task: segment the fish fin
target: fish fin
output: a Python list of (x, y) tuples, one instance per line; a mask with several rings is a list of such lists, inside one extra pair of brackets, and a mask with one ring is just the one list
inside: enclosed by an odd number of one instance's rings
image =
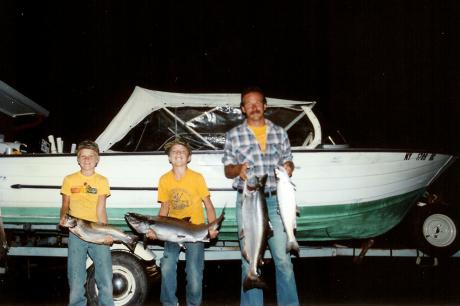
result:
[(191, 218), (192, 217), (185, 217), (180, 220), (182, 220), (188, 222), (190, 222)]
[(273, 227), (270, 221), (268, 221), (267, 237), (267, 239), (273, 236)]
[(241, 229), (240, 233), (239, 234), (239, 239), (243, 239), (244, 237), (244, 229)]
[[(125, 244), (132, 253), (134, 253), (134, 251), (136, 247), (138, 241), (138, 237), (137, 236), (129, 235), (131, 241), (126, 243)], [(144, 247), (146, 246), (144, 243)]]
[(268, 231), (267, 232), (267, 239), (266, 237), (267, 240), (273, 236), (273, 231), (272, 227), (269, 227)]
[(224, 219), (226, 207), (226, 203), (225, 205), (221, 212), (220, 217), (221, 215)]
[(144, 235), (143, 240), (144, 249), (147, 249), (148, 238), (147, 235)]
[(250, 262), (250, 259), (246, 251), (243, 249), (242, 251), (242, 255), (244, 259), (248, 262)]

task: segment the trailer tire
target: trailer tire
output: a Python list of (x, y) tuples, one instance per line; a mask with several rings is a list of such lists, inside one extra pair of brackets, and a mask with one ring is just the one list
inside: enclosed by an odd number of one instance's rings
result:
[(445, 257), (449, 257), (458, 251), (460, 242), (459, 221), (459, 216), (448, 205), (436, 203), (438, 204), (429, 204), (415, 207), (414, 230), (414, 235), (417, 248), (424, 253), (431, 256), (440, 258)]
[[(113, 297), (115, 305), (139, 305), (144, 303), (148, 293), (148, 279), (144, 269), (140, 263), (138, 258), (126, 252), (112, 252), (113, 284)], [(88, 303), (90, 305), (98, 305), (98, 292), (94, 276), (95, 270), (93, 264), (88, 268), (86, 288)]]

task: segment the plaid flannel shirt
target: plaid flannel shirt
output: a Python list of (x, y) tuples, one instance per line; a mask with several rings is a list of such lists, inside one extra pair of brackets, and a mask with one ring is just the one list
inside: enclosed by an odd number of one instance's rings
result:
[[(226, 133), (226, 140), (224, 148), (224, 154), (222, 161), (224, 165), (235, 165), (247, 162), (249, 164), (248, 177), (255, 175), (260, 177), (268, 173), (268, 177), (265, 188), (265, 192), (276, 190), (276, 181), (274, 171), (275, 167), (279, 165), (281, 166), (287, 161), (292, 161), (292, 156), (290, 144), (287, 133), (280, 126), (276, 125), (266, 118), (267, 132), (266, 151), (263, 153), (255, 136), (249, 127), (246, 120), (241, 124), (235, 127)], [(238, 176), (234, 179), (233, 188), (242, 189), (245, 183)]]

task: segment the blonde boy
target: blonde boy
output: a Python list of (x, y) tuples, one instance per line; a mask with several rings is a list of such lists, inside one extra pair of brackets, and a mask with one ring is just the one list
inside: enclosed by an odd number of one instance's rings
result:
[[(65, 176), (61, 189), (62, 199), (62, 206), (60, 212), (60, 225), (64, 225), (66, 213), (80, 219), (107, 224), (106, 199), (110, 194), (108, 179), (94, 171), (99, 161), (99, 147), (94, 141), (85, 140), (77, 146), (77, 160), (80, 167), (80, 171)], [(110, 246), (113, 242), (112, 237), (108, 236), (104, 245), (84, 241), (70, 232), (68, 247), (68, 263), (67, 272), (70, 291), (69, 296), (69, 305), (77, 305), (86, 306), (87, 300), (85, 294), (87, 253), (94, 262), (96, 283), (98, 288), (99, 305), (114, 305), (113, 299), (112, 276), (112, 264)]]
[[(184, 141), (178, 138), (164, 145), (172, 169), (160, 177), (158, 191), (158, 200), (161, 204), (159, 215), (173, 217), (181, 219), (189, 218), (190, 222), (196, 224), (201, 224), (205, 222), (203, 210), (204, 205), (209, 223), (213, 222), (216, 218), (215, 212), (205, 180), (201, 174), (186, 167), (191, 160), (191, 147)], [(186, 293), (187, 305), (200, 305), (202, 300), (202, 281), (204, 265), (204, 242), (195, 242), (193, 243), (185, 243), (186, 265)], [(166, 241), (164, 245), (164, 252), (161, 262), (162, 279), (160, 300), (163, 305), (177, 305), (178, 301), (176, 296), (177, 280), (176, 270), (181, 247), (176, 243)], [(211, 239), (217, 237), (218, 231), (214, 230), (209, 233)], [(155, 240), (155, 235), (152, 230), (147, 236)]]

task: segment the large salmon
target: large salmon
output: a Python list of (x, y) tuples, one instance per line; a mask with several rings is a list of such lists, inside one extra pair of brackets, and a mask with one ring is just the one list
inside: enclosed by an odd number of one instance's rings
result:
[(267, 174), (260, 178), (254, 176), (245, 181), (243, 193), (242, 206), (241, 210), (242, 226), (240, 237), (242, 240), (242, 256), (249, 264), (248, 274), (243, 283), (243, 290), (245, 291), (255, 287), (260, 288), (266, 287), (265, 283), (261, 278), (261, 274), (258, 267), (263, 264), (263, 256), (266, 249), (268, 236), (271, 232), (269, 224), (267, 207), (264, 193), (264, 189), (267, 178)]
[(114, 242), (120, 242), (127, 246), (130, 251), (133, 252), (136, 246), (138, 238), (135, 236), (127, 234), (115, 227), (108, 225), (101, 224), (76, 218), (68, 215), (67, 214), (65, 222), (64, 227), (68, 227), (71, 232), (83, 240), (94, 243), (99, 244), (103, 244), (107, 236), (112, 236)]
[(296, 228), (296, 218), (297, 210), (295, 194), (295, 187), (291, 180), (283, 166), (282, 168), (279, 166), (275, 168), (275, 174), (277, 182), (277, 195), (280, 213), (287, 237), (286, 252), (294, 251), (298, 254), (299, 250), (299, 246), (297, 241), (295, 237), (294, 231)]
[(214, 221), (208, 224), (193, 224), (187, 221), (171, 217), (163, 216), (152, 216), (133, 213), (129, 213), (125, 214), (125, 220), (133, 230), (140, 234), (146, 234), (150, 229), (154, 231), (158, 240), (173, 242), (177, 243), (184, 248), (184, 242), (210, 242), (209, 234), (209, 230), (218, 230), (223, 222), (225, 213), (225, 208), (219, 217)]

